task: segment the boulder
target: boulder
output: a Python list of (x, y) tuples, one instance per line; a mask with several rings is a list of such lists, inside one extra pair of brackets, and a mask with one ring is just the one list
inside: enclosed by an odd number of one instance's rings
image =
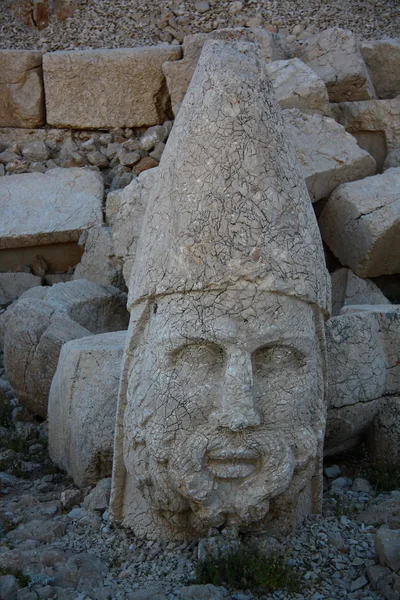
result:
[(296, 53), (297, 57), (311, 67), (326, 84), (329, 96), (331, 102), (367, 100), (375, 97), (375, 93), (355, 35), (351, 31), (334, 27), (311, 36), (300, 46)]
[(0, 95), (1, 99), (0, 108), (0, 127), (15, 127), (32, 128), (39, 127), (44, 124), (45, 115), (43, 82), (42, 77), (42, 53), (37, 51), (19, 50), (11, 50), (0, 50)]
[(376, 304), (390, 304), (390, 302), (384, 295), (375, 283), (368, 279), (363, 279), (354, 274), (350, 269), (342, 268), (331, 274), (332, 290), (332, 316), (338, 316), (341, 310), (344, 305)]
[(375, 462), (379, 464), (388, 463), (394, 465), (399, 463), (400, 459), (400, 397), (391, 396), (383, 399), (375, 417), (368, 441), (371, 453), (374, 457)]
[(56, 370), (60, 351), (63, 344), (71, 340), (87, 336), (93, 333), (100, 333), (124, 329), (128, 323), (128, 314), (126, 310), (126, 295), (112, 286), (103, 286), (84, 280), (78, 280), (67, 283), (60, 283), (48, 288), (38, 288), (43, 291), (40, 298), (26, 297), (21, 299), (13, 306), (6, 324), (4, 344), (4, 362), (7, 375), (15, 395), (21, 403), (35, 413), (43, 417), (47, 415), (48, 397), (51, 383)]
[(111, 476), (115, 420), (121, 364), (126, 335), (126, 330), (76, 339), (65, 344), (61, 350), (57, 368), (50, 390), (48, 411), (49, 427), (49, 451), (51, 459), (70, 475), (79, 488), (95, 484), (104, 477)]
[[(103, 180), (99, 174), (90, 170), (75, 168), (68, 169), (56, 168), (44, 173), (31, 173), (0, 178), (0, 250), (1, 263), (9, 268), (17, 264), (30, 264), (39, 252), (35, 247), (40, 246), (40, 253), (50, 266), (52, 270), (61, 271), (78, 262), (75, 245), (84, 229), (102, 224)], [(64, 244), (58, 252), (61, 256), (56, 255), (56, 244)], [(56, 268), (59, 262), (64, 269)]]
[(322, 211), (319, 220), (322, 238), (342, 264), (348, 266), (360, 277), (374, 277), (385, 274), (400, 273), (400, 167), (387, 170), (383, 174), (344, 184), (334, 191)]
[(86, 279), (93, 282), (106, 285), (112, 285), (124, 290), (125, 285), (122, 273), (122, 262), (115, 255), (112, 237), (112, 232), (110, 227), (101, 226), (90, 229), (81, 236), (85, 239), (84, 244), (85, 249), (80, 262), (76, 268), (72, 280), (81, 279)]
[(141, 174), (122, 190), (109, 193), (107, 197), (106, 206), (106, 213), (107, 221), (112, 227), (112, 235), (113, 239), (115, 256), (117, 260), (121, 260), (123, 264), (123, 276), (128, 285), (136, 252), (136, 246), (140, 233), (144, 211), (146, 206), (147, 199), (156, 180), (157, 173), (157, 169), (150, 169)]
[(387, 99), (393, 98), (400, 94), (400, 38), (394, 39), (370, 40), (362, 42), (361, 51), (364, 59), (367, 66), (378, 98)]
[(277, 60), (272, 62), (267, 65), (267, 72), (272, 82), (277, 99), (282, 109), (296, 108), (307, 113), (318, 113), (324, 115), (330, 116), (329, 98), (325, 84), (319, 76), (307, 65), (297, 58), (286, 60)]
[(387, 155), (383, 165), (383, 171), (384, 171), (391, 168), (400, 167), (400, 145), (395, 148)]
[(14, 301), (20, 297), (22, 293), (31, 288), (42, 285), (42, 278), (28, 273), (18, 272), (16, 273), (10, 272), (8, 273), (0, 273), (0, 307)]
[(306, 182), (312, 201), (316, 202), (322, 198), (326, 198), (342, 183), (360, 179), (376, 173), (376, 165), (374, 159), (357, 145), (356, 140), (331, 118), (317, 114), (309, 115), (295, 109), (283, 110), (285, 124), (294, 146), (303, 176)]
[(396, 572), (400, 570), (400, 530), (393, 530), (389, 529), (385, 526), (381, 526), (378, 530), (375, 536), (375, 549), (381, 565), (389, 567), (391, 570)]
[(145, 47), (111, 49), (81, 50), (72, 52), (62, 51), (45, 54), (43, 60), (43, 70), (46, 98), (47, 123), (57, 127), (92, 128), (139, 127), (160, 124), (168, 117), (169, 98), (161, 65), (166, 61), (173, 61), (180, 58), (181, 50), (179, 46), (155, 46)]
[(95, 511), (104, 512), (108, 508), (110, 500), (111, 486), (111, 478), (105, 478), (98, 482), (94, 489), (84, 498), (84, 505), (86, 510), (97, 512)]
[(186, 36), (183, 43), (183, 59), (179, 61), (167, 62), (163, 64), (163, 71), (165, 75), (169, 92), (171, 97), (172, 109), (176, 117), (181, 103), (189, 86), (204, 44), (207, 39), (241, 39), (252, 42), (258, 43), (261, 47), (263, 59), (267, 62), (284, 59), (286, 58), (286, 49), (284, 39), (280, 34), (270, 32), (259, 27), (249, 28), (242, 28), (216, 30), (208, 34), (204, 33), (200, 33)]
[(389, 100), (374, 100), (359, 102), (346, 102), (340, 103), (331, 107), (335, 119), (349, 132), (357, 139), (359, 145), (366, 150), (376, 159), (378, 170), (381, 171), (387, 154), (400, 145), (400, 96)]

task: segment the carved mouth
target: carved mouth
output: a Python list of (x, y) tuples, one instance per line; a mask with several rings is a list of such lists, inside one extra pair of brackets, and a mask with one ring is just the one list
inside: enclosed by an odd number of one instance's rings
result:
[(260, 456), (257, 451), (248, 449), (238, 450), (222, 449), (207, 452), (207, 466), (211, 471), (215, 477), (223, 479), (236, 479), (248, 477), (256, 470)]

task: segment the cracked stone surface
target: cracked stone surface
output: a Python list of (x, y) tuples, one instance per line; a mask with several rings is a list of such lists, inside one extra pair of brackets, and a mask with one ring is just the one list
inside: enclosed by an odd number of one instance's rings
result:
[(102, 286), (86, 280), (79, 280), (66, 283), (60, 283), (50, 287), (39, 288), (41, 298), (25, 297), (21, 297), (18, 302), (10, 306), (7, 311), (8, 315), (4, 338), (4, 362), (7, 375), (16, 397), (35, 414), (46, 417), (49, 391), (56, 368), (62, 345), (70, 340), (88, 336), (92, 333), (99, 333), (124, 329), (127, 325), (126, 294), (111, 286)]
[(253, 44), (209, 39), (206, 44), (160, 163), (156, 183), (148, 200), (129, 288), (130, 325), (123, 369), (117, 419), (111, 506), (112, 515), (141, 537), (172, 539), (191, 538), (206, 533), (209, 527), (235, 525), (245, 529), (265, 527), (272, 531), (290, 529), (301, 516), (320, 509), (320, 461), (325, 419), (324, 388), (325, 343), (322, 323), (330, 308), (330, 283), (313, 209), (260, 56)]
[(339, 185), (350, 181), (362, 179), (376, 173), (376, 163), (372, 156), (367, 152), (359, 147), (354, 137), (348, 134), (343, 127), (330, 118), (318, 114), (308, 115), (297, 109), (283, 110), (285, 125), (293, 143), (301, 169), (302, 174), (305, 179), (312, 201), (316, 202), (323, 198), (327, 198)]
[[(136, 48), (76, 51), (72, 54), (64, 51), (46, 54), (43, 59), (43, 72), (46, 91), (46, 107), (47, 123), (57, 127), (96, 128), (121, 127), (139, 127), (160, 124), (168, 117), (168, 94), (161, 66), (164, 61), (180, 59), (181, 49), (175, 46), (156, 46), (149, 48)], [(87, 102), (91, 98), (95, 98), (97, 102)]]
[(268, 62), (287, 58), (287, 53), (285, 41), (283, 36), (277, 33), (272, 33), (259, 27), (251, 28), (237, 27), (239, 28), (223, 29), (207, 34), (201, 33), (186, 36), (183, 41), (183, 58), (179, 61), (165, 62), (162, 67), (166, 78), (169, 93), (171, 97), (172, 110), (175, 116), (176, 116), (191, 81), (193, 75), (204, 44), (209, 39), (241, 39), (245, 41), (258, 43), (260, 45), (263, 59)]
[(343, 184), (333, 192), (321, 213), (319, 222), (322, 238), (342, 264), (348, 266), (360, 277), (375, 277), (380, 275), (398, 273), (400, 269), (400, 167), (387, 169), (382, 175), (377, 175), (358, 181)]
[(94, 335), (66, 343), (62, 347), (56, 372), (50, 389), (48, 411), (49, 431), (49, 451), (51, 459), (72, 477), (76, 485), (82, 488), (96, 483), (104, 477), (111, 476), (114, 436), (114, 428), (117, 405), (117, 393), (121, 367), (122, 356), (126, 338), (126, 331)]
[(44, 124), (45, 117), (44, 96), (42, 73), (42, 52), (18, 50), (0, 50), (0, 96), (2, 100), (0, 106), (0, 127), (39, 127)]
[(297, 49), (296, 56), (312, 68), (326, 84), (331, 102), (339, 102), (375, 99), (375, 93), (355, 35), (351, 31), (337, 27), (333, 27), (312, 36), (308, 39)]

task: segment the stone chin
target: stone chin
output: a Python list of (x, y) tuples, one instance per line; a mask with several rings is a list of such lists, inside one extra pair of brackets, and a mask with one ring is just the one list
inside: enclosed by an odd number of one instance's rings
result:
[[(314, 472), (317, 440), (313, 431), (307, 430), (307, 445), (300, 447), (293, 438), (292, 432), (281, 431), (274, 433), (261, 429), (232, 434), (222, 433), (205, 428), (187, 437), (182, 435), (175, 439), (167, 460), (156, 461), (151, 451), (151, 443), (149, 439), (152, 486), (150, 494), (153, 508), (157, 511), (176, 513), (189, 511), (192, 527), (199, 532), (205, 532), (210, 527), (231, 526), (248, 527), (267, 518), (270, 502), (286, 492), (296, 480), (296, 471), (300, 470), (303, 476), (298, 478), (304, 485), (304, 471)], [(303, 430), (298, 432), (299, 436), (306, 434)]]

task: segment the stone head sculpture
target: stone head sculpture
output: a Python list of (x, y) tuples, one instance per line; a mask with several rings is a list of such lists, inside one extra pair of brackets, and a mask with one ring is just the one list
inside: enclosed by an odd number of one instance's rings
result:
[(310, 200), (255, 44), (215, 40), (207, 42), (163, 155), (156, 184), (147, 207), (131, 279), (129, 304), (131, 318), (121, 382), (116, 434), (111, 510), (114, 517), (133, 529), (138, 536), (182, 539), (206, 534), (210, 527), (238, 526), (245, 529), (284, 528), (319, 507), (320, 464), (326, 414), (324, 401), (325, 349), (323, 321), (329, 310), (330, 291), (320, 236)]

